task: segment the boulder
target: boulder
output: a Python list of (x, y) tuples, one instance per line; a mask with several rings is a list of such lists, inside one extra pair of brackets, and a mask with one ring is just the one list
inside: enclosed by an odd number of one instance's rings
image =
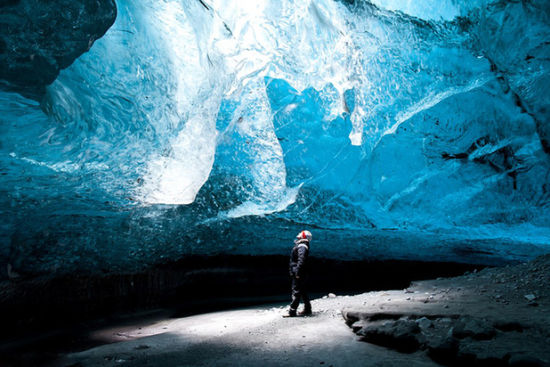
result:
[(407, 353), (411, 353), (419, 349), (424, 341), (424, 337), (420, 332), (420, 328), (416, 322), (412, 320), (397, 320), (393, 321), (389, 321), (373, 323), (367, 325), (357, 332), (364, 341), (374, 344), (383, 346), (394, 349), (401, 352)]
[(114, 0), (55, 0), (47, 1), (25, 0), (0, 1), (0, 89), (17, 92), (29, 98), (40, 99), (47, 85), (53, 82), (61, 70), (71, 65), (75, 59), (90, 49), (96, 39), (102, 37), (115, 21), (117, 12)]
[(453, 327), (452, 336), (459, 339), (462, 339), (466, 337), (470, 337), (477, 340), (484, 340), (491, 339), (495, 334), (495, 330), (491, 322), (487, 320), (483, 319), (474, 318), (470, 316), (461, 317)]

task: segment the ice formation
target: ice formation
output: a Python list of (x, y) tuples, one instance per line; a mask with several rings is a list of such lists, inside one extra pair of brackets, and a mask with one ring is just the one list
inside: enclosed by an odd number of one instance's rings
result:
[[(356, 238), (381, 235), (382, 241), (395, 241), (386, 234), (395, 231), (397, 238), (415, 238), (376, 250), (389, 256), (416, 256), (416, 247), (445, 246), (445, 239), (513, 244), (499, 250), (504, 257), (528, 256), (530, 249), (514, 250), (513, 243), (549, 245), (550, 185), (550, 82), (549, 73), (550, 5), (542, 0), (520, 2), (407, 0), (339, 1), (117, 0), (117, 21), (94, 46), (60, 74), (39, 103), (12, 92), (0, 92), (1, 145), (0, 258), (18, 268), (33, 271), (61, 271), (78, 267), (102, 270), (210, 251), (260, 253), (286, 251), (287, 228), (310, 227), (326, 231), (320, 253), (337, 257), (339, 246), (357, 246), (351, 253), (356, 257), (369, 256)], [(433, 239), (425, 243), (420, 232)]]

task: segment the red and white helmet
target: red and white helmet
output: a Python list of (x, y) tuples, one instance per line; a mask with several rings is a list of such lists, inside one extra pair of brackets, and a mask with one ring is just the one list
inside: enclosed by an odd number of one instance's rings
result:
[(302, 230), (296, 237), (296, 239), (300, 240), (301, 239), (307, 239), (309, 241), (313, 240), (312, 239), (312, 233), (306, 230)]

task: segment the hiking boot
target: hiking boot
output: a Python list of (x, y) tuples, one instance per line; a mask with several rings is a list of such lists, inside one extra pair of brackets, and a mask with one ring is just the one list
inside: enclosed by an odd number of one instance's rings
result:
[(300, 316), (308, 316), (312, 315), (312, 310), (310, 309), (305, 309), (297, 314)]
[(296, 310), (290, 309), (287, 314), (283, 315), (283, 317), (296, 317), (297, 315)]

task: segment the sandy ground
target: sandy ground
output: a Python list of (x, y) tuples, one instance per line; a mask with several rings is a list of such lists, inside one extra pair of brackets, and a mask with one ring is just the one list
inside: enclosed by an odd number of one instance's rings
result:
[[(452, 354), (446, 361), (455, 357), (473, 365), (546, 366), (550, 364), (550, 294), (549, 289), (550, 255), (527, 264), (495, 269), (488, 269), (459, 277), (419, 282), (404, 290), (366, 293), (354, 296), (324, 297), (313, 301), (314, 314), (310, 317), (282, 318), (287, 306), (282, 305), (249, 308), (174, 319), (163, 319), (151, 324), (100, 330), (95, 337), (122, 341), (97, 347), (82, 352), (65, 355), (55, 362), (56, 366), (329, 366), (437, 366), (429, 352), (435, 343), (452, 341)], [(395, 335), (396, 322), (421, 326), (405, 332), (422, 341), (407, 353), (398, 352), (389, 339), (376, 340), (376, 335)], [(359, 341), (370, 335), (369, 342)]]

